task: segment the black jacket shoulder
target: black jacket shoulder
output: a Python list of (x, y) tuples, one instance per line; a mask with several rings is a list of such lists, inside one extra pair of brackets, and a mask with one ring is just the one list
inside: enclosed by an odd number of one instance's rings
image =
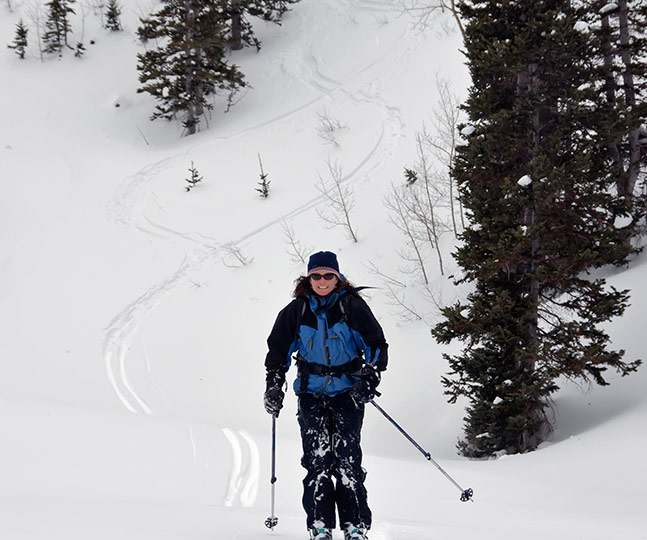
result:
[(288, 365), (290, 349), (295, 339), (299, 322), (306, 298), (295, 298), (279, 312), (267, 341), (268, 347), (268, 351), (265, 361), (265, 365), (268, 370), (286, 371)]

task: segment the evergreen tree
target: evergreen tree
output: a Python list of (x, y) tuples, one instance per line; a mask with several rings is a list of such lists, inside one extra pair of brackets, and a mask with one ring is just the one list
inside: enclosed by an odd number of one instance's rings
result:
[(84, 55), (86, 50), (84, 44), (81, 42), (77, 42), (74, 55), (76, 58), (80, 58)]
[(14, 49), (20, 58), (23, 59), (25, 58), (26, 49), (28, 45), (28, 30), (25, 26), (21, 18), (19, 22), (16, 26), (16, 34), (12, 45), (8, 45), (8, 48)]
[(405, 177), (406, 183), (409, 186), (413, 185), (418, 179), (418, 174), (415, 170), (408, 168), (405, 167), (404, 173)]
[(108, 0), (106, 7), (106, 17), (105, 28), (114, 31), (121, 31), (122, 27), (120, 18), (121, 12), (122, 14), (121, 7), (117, 0)]
[(155, 40), (156, 47), (138, 55), (139, 80), (142, 85), (137, 92), (148, 92), (159, 101), (151, 119), (164, 118), (170, 119), (180, 115), (187, 134), (194, 134), (206, 110), (214, 108), (208, 97), (220, 90), (228, 92), (228, 106), (232, 104), (233, 95), (245, 84), (244, 77), (236, 65), (230, 65), (225, 58), (227, 46), (226, 31), (217, 9), (212, 0), (163, 0), (161, 8), (147, 19), (142, 19), (138, 34), (143, 41)]
[(485, 456), (500, 451), (513, 453), (534, 450), (551, 428), (545, 412), (560, 377), (578, 378), (606, 385), (605, 372), (609, 367), (624, 375), (636, 370), (641, 361), (624, 362), (624, 351), (608, 350), (609, 336), (600, 326), (623, 312), (628, 303), (628, 292), (608, 287), (603, 278), (592, 279), (587, 273), (608, 263), (622, 263), (631, 253), (624, 230), (613, 227), (616, 217), (625, 207), (612, 192), (614, 178), (603, 142), (612, 111), (603, 107), (603, 98), (592, 83), (597, 69), (594, 40), (577, 25), (585, 15), (585, 7), (561, 0), (519, 0), (513, 1), (477, 0), (461, 2), (461, 11), (466, 22), (466, 50), (472, 83), (465, 106), (473, 132), (466, 143), (458, 147), (452, 170), (471, 224), (461, 236), (462, 244), (454, 255), (464, 274), (459, 281), (474, 284), (466, 301), (444, 309), (444, 319), (432, 331), (441, 344), (457, 339), (466, 343), (462, 354), (446, 357), (451, 371), (442, 380), (451, 402), (464, 395), (468, 400), (464, 439), (458, 446), (466, 456)]
[(200, 175), (193, 162), (191, 162), (191, 166), (189, 169), (190, 177), (185, 179), (188, 185), (184, 187), (187, 192), (189, 191), (199, 183), (203, 180), (203, 176)]
[(282, 17), (289, 10), (289, 6), (296, 3), (300, 0), (219, 0), (223, 19), (230, 25), (229, 41), (231, 50), (240, 50), (245, 46), (255, 46), (258, 51), (261, 47), (261, 43), (254, 34), (252, 25), (247, 16), (260, 18), (264, 20), (280, 24)]
[(43, 35), (44, 51), (48, 53), (62, 52), (64, 46), (69, 47), (68, 40), (68, 36), (71, 31), (71, 26), (69, 22), (69, 15), (76, 13), (71, 6), (77, 0), (51, 0), (44, 5), (49, 8), (48, 17), (45, 23), (47, 30)]
[(258, 157), (260, 168), (260, 180), (258, 183), (258, 187), (254, 189), (259, 192), (262, 198), (269, 198), (270, 186), (271, 181), (268, 180), (268, 174), (264, 172), (263, 168), (260, 153)]

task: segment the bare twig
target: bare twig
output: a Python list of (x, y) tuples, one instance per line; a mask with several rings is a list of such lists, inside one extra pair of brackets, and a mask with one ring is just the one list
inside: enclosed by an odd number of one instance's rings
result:
[(425, 28), (429, 26), (431, 18), (439, 12), (443, 13), (447, 11), (451, 14), (464, 41), (466, 40), (465, 29), (461, 21), (456, 0), (399, 0), (404, 11), (415, 16), (418, 22), (418, 26)]
[(437, 253), (441, 275), (444, 275), (443, 260), (439, 242), (440, 232), (440, 228), (439, 221), (436, 215), (436, 207), (440, 198), (432, 178), (432, 174), (430, 168), (428, 159), (425, 153), (422, 137), (419, 133), (417, 136), (417, 149), (419, 158), (418, 165), (418, 171), (423, 181), (409, 188), (414, 205), (410, 209), (411, 213), (424, 228), (429, 244), (435, 248)]
[(389, 283), (395, 286), (400, 287), (406, 287), (406, 284), (386, 274), (379, 270), (377, 266), (371, 261), (366, 262), (368, 263), (364, 263), (364, 265), (368, 270), (371, 273), (380, 277), (384, 282)]
[(350, 220), (350, 212), (354, 206), (353, 191), (349, 186), (342, 185), (343, 181), (342, 168), (336, 163), (329, 160), (328, 165), (331, 180), (327, 183), (319, 174), (319, 180), (316, 187), (325, 198), (328, 204), (326, 210), (317, 207), (317, 213), (322, 220), (331, 228), (339, 226), (345, 228), (350, 238), (353, 242), (357, 243), (358, 239)]
[[(415, 254), (414, 259), (421, 274), (425, 284), (429, 284), (429, 280), (422, 251), (418, 235), (414, 228), (415, 226), (409, 211), (406, 199), (408, 195), (406, 190), (407, 188), (393, 186), (390, 193), (384, 201), (385, 206), (391, 211), (390, 220), (401, 232), (405, 237), (405, 241), (407, 245)], [(404, 258), (408, 258), (406, 255), (400, 254)]]
[(292, 262), (297, 262), (306, 263), (308, 254), (312, 252), (312, 246), (303, 246), (299, 240), (297, 239), (294, 231), (285, 220), (282, 220), (281, 227), (290, 250), (286, 250), (290, 256)]
[(436, 85), (439, 96), (439, 100), (434, 110), (433, 123), (433, 131), (429, 133), (424, 126), (421, 136), (430, 153), (443, 167), (442, 182), (448, 186), (449, 193), (448, 198), (451, 210), (452, 222), (455, 236), (459, 233), (456, 215), (458, 211), (460, 218), (460, 228), (465, 229), (463, 208), (454, 185), (453, 179), (449, 173), (455, 157), (457, 141), (458, 125), (461, 119), (459, 98), (452, 92), (450, 81), (436, 77)]
[(335, 146), (339, 146), (337, 139), (338, 132), (344, 128), (338, 120), (332, 118), (328, 110), (324, 108), (317, 112), (318, 121), (317, 134), (328, 143), (332, 144)]
[(135, 125), (138, 131), (144, 140), (147, 146), (151, 144), (149, 142), (140, 128), (136, 123)]
[(387, 298), (387, 304), (396, 308), (395, 315), (407, 321), (422, 320), (423, 316), (417, 311), (415, 307), (406, 301), (404, 290), (408, 287), (405, 283), (389, 275), (378, 269), (377, 265), (370, 261), (365, 265), (369, 272), (380, 277), (383, 284), (382, 288), (386, 290)]
[(237, 268), (245, 266), (252, 262), (253, 258), (251, 259), (244, 255), (239, 247), (235, 242), (231, 242), (224, 245), (223, 248), (227, 253), (230, 258), (235, 262), (231, 263), (223, 259), (223, 264), (228, 267), (233, 268)]
[(37, 0), (32, 0), (26, 5), (25, 10), (26, 15), (30, 19), (34, 26), (37, 39), (38, 48), (41, 62), (43, 61), (43, 54), (42, 33), (44, 29), (44, 22), (43, 5)]
[(385, 287), (387, 290), (391, 299), (388, 303), (398, 309), (398, 315), (405, 320), (410, 321), (423, 320), (424, 317), (416, 311), (415, 307), (408, 303), (405, 299), (401, 289), (397, 289), (390, 284), (386, 284)]

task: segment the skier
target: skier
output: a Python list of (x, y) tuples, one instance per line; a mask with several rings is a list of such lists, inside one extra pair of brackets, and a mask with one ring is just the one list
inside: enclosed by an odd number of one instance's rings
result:
[(366, 472), (361, 465), (362, 454), (360, 436), (365, 406), (376, 394), (376, 388), (387, 365), (387, 344), (381, 327), (368, 306), (355, 289), (340, 272), (336, 254), (324, 250), (309, 257), (306, 276), (297, 278), (293, 300), (279, 313), (268, 340), (269, 350), (265, 359), (266, 375), (265, 409), (270, 415), (278, 416), (283, 404), (286, 373), (295, 354), (298, 373), (293, 387), (298, 397), (298, 414), (303, 450), (302, 465), (307, 472), (303, 482), (303, 504), (307, 517), (306, 522), (311, 540), (332, 540), (332, 530), (336, 525), (336, 506), (345, 540), (367, 540), (366, 532), (371, 526), (371, 515), (364, 483)]

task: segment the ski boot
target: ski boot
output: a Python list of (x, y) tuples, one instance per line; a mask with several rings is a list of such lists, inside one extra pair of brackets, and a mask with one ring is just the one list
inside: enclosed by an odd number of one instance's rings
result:
[(344, 540), (368, 540), (366, 533), (366, 529), (362, 526), (347, 525), (343, 528), (344, 536)]
[(314, 527), (310, 529), (309, 528), (310, 540), (333, 540), (332, 533), (331, 529), (325, 528), (318, 528)]

